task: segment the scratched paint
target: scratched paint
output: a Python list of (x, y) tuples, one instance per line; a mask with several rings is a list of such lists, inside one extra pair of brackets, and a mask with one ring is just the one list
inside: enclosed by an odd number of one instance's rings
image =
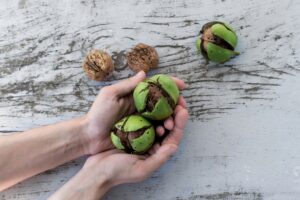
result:
[[(242, 187), (244, 193), (262, 195), (254, 198), (273, 199), (295, 199), (299, 194), (298, 166), (299, 167), (296, 142), (300, 142), (296, 132), (299, 128), (297, 102), (290, 98), (297, 99), (298, 95), (293, 93), (300, 70), (299, 64), (300, 22), (298, 15), (300, 3), (296, 1), (257, 0), (238, 2), (231, 0), (216, 0), (212, 1), (194, 0), (137, 1), (105, 0), (69, 2), (56, 0), (52, 1), (23, 0), (11, 2), (2, 0), (0, 4), (0, 132), (6, 134), (83, 115), (88, 109), (101, 87), (128, 77), (133, 74), (126, 65), (124, 54), (139, 41), (155, 46), (161, 58), (159, 68), (148, 74), (165, 73), (175, 75), (185, 80), (190, 85), (183, 93), (187, 100), (191, 119), (181, 150), (168, 165), (146, 182), (142, 184), (118, 187), (107, 195), (107, 199), (169, 199), (209, 198), (222, 194), (232, 195)], [(202, 25), (211, 20), (219, 20), (229, 22), (237, 31), (239, 38), (238, 49), (242, 54), (224, 65), (206, 64), (204, 59), (196, 53), (195, 39)], [(70, 178), (80, 167), (83, 161), (78, 160), (28, 180), (1, 194), (0, 199), (44, 199)], [(92, 48), (101, 48), (111, 53), (117, 68), (108, 81), (100, 83), (88, 80), (82, 71), (81, 64), (84, 56)], [(247, 195), (244, 199), (251, 200)]]
[(190, 197), (186, 198), (181, 198), (179, 197), (175, 199), (177, 200), (225, 200), (223, 199), (230, 200), (263, 200), (263, 195), (257, 192), (245, 192), (237, 191), (231, 193), (227, 192), (214, 194), (198, 195), (192, 194)]
[[(189, 1), (172, 1), (172, 7), (167, 0), (160, 3), (109, 1), (97, 1), (90, 3), (83, 1), (70, 5), (66, 2), (62, 1), (43, 2), (39, 1), (21, 1), (15, 5), (2, 2), (1, 11), (1, 24), (0, 59), (1, 111), (0, 115), (2, 120), (8, 121), (17, 116), (22, 123), (1, 124), (0, 129), (5, 130), (22, 130), (34, 125), (45, 124), (60, 120), (62, 116), (78, 116), (86, 112), (98, 91), (99, 87), (110, 84), (117, 80), (125, 78), (133, 74), (128, 68), (124, 59), (124, 52), (137, 43), (142, 41), (156, 47), (161, 59), (160, 68), (150, 73), (168, 73), (178, 76), (186, 81), (190, 86), (184, 93), (188, 101), (192, 120), (200, 120), (204, 121), (217, 117), (250, 101), (257, 100), (273, 101), (276, 97), (271, 89), (280, 85), (283, 74), (293, 75), (299, 71), (296, 65), (299, 61), (295, 51), (298, 44), (297, 37), (299, 29), (289, 29), (298, 21), (276, 18), (279, 14), (292, 20), (297, 14), (288, 11), (285, 7), (293, 7), (287, 2), (284, 6), (279, 2), (270, 0), (270, 8), (259, 2), (236, 5), (236, 9), (227, 9), (232, 5), (232, 1), (214, 1), (208, 2), (191, 0)], [(206, 65), (204, 60), (196, 51), (194, 46), (195, 38), (201, 27), (207, 20), (223, 20), (229, 22), (237, 30), (240, 40), (238, 48), (242, 54), (225, 65), (210, 64)], [(112, 53), (118, 69), (107, 82), (101, 83), (89, 81), (82, 72), (81, 65), (84, 56), (92, 48), (102, 48)], [(263, 17), (268, 23), (258, 23)], [(127, 12), (132, 8), (137, 12)], [(214, 12), (207, 8), (214, 7)], [(42, 120), (46, 115), (49, 120)], [(80, 10), (80, 15), (75, 14)]]

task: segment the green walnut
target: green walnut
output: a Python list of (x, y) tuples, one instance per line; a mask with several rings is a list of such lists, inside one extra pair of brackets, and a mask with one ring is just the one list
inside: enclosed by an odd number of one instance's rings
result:
[(128, 153), (141, 154), (146, 152), (152, 145), (155, 139), (155, 131), (153, 125), (147, 120), (141, 116), (137, 115), (131, 115), (124, 118), (115, 124), (111, 132), (111, 138), (112, 142), (117, 149), (123, 150)]
[(240, 53), (234, 50), (237, 45), (238, 39), (236, 34), (234, 30), (228, 25), (222, 22), (214, 21), (204, 24), (200, 32), (201, 36), (197, 38), (196, 45), (198, 51), (200, 51), (207, 61), (211, 61), (219, 63), (223, 63), (227, 61), (234, 56)]
[(165, 119), (171, 115), (177, 103), (179, 95), (179, 90), (174, 80), (169, 76), (161, 74), (152, 77), (138, 84), (133, 93), (134, 102), (137, 110), (143, 116), (149, 119), (154, 120), (161, 120)]

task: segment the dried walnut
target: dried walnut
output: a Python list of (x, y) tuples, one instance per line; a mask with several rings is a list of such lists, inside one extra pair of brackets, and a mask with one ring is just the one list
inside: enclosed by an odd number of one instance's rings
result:
[(90, 79), (100, 81), (104, 80), (110, 73), (114, 71), (114, 67), (113, 62), (111, 56), (107, 53), (103, 51), (99, 50), (92, 50), (86, 57), (83, 64), (83, 69), (86, 74)]
[(142, 43), (136, 45), (131, 51), (127, 53), (126, 58), (127, 58), (127, 62), (129, 66), (133, 71), (137, 72), (142, 70), (146, 72), (148, 72), (150, 69), (155, 68), (157, 67), (159, 62), (159, 58), (157, 53), (155, 49), (152, 47)]

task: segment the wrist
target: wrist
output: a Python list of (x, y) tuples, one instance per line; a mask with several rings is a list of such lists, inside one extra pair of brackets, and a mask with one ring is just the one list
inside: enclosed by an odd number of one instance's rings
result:
[[(78, 175), (79, 175), (79, 178), (80, 182), (84, 181), (84, 184), (81, 184), (86, 186), (85, 190), (90, 190), (91, 193), (96, 194), (96, 196), (100, 197), (101, 196), (111, 189), (114, 186), (112, 182), (112, 177), (109, 176), (109, 174), (105, 173), (105, 171), (96, 166), (90, 165), (92, 166), (84, 166), (80, 171)], [(95, 174), (96, 171), (96, 176)]]
[(79, 200), (83, 199), (88, 200), (97, 200), (103, 197), (104, 195), (112, 186), (109, 184), (108, 177), (100, 175), (96, 177), (92, 170), (88, 170), (83, 167), (77, 174), (57, 191), (49, 200), (68, 199)]
[(84, 116), (76, 119), (74, 119), (72, 120), (73, 124), (73, 128), (75, 128), (76, 136), (79, 140), (79, 145), (78, 145), (80, 149), (81, 155), (88, 155), (89, 153), (90, 141), (87, 135), (88, 129), (88, 121), (86, 117)]
[(97, 186), (98, 193), (106, 193), (108, 191), (114, 186), (111, 181), (111, 178), (107, 176), (104, 174), (102, 175), (101, 175), (97, 178), (98, 180), (97, 184), (98, 188)]
[(87, 115), (86, 115), (81, 118), (81, 125), (83, 136), (83, 142), (82, 147), (83, 145), (84, 153), (85, 155), (89, 155), (93, 154), (94, 143), (100, 141), (100, 138), (91, 137), (94, 135), (99, 135), (95, 133), (92, 132), (94, 131), (91, 127), (91, 121), (88, 117)]
[(83, 132), (84, 138), (84, 146), (85, 154), (89, 155), (93, 155), (106, 150), (110, 149), (112, 145), (110, 139), (109, 134), (108, 134), (110, 130), (105, 129), (105, 125), (97, 121), (87, 114), (82, 119)]

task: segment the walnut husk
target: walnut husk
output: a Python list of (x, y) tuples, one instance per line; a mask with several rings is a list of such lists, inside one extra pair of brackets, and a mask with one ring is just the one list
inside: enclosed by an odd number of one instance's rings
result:
[(148, 72), (150, 69), (157, 68), (159, 62), (159, 58), (157, 53), (155, 49), (152, 47), (148, 45), (141, 43), (140, 43), (134, 47), (131, 51), (126, 54), (126, 57), (128, 65), (133, 71), (137, 72), (141, 71)]
[(85, 73), (90, 79), (98, 81), (101, 81), (105, 80), (108, 75), (114, 71), (114, 65), (111, 56), (107, 53), (101, 50), (97, 50), (95, 49), (91, 51), (90, 51), (88, 55), (86, 57), (83, 63), (83, 69)]

